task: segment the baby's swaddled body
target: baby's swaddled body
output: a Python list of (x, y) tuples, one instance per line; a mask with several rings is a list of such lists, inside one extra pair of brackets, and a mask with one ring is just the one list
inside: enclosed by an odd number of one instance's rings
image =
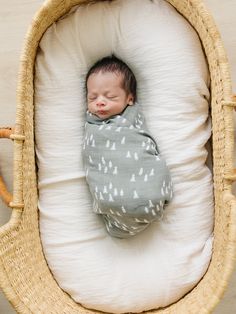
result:
[(104, 120), (93, 114), (87, 111), (86, 115), (85, 134), (83, 146), (83, 160), (86, 174), (86, 178), (89, 188), (94, 200), (93, 209), (97, 214), (101, 214), (104, 220), (107, 229), (110, 235), (121, 238), (126, 238), (134, 235), (145, 229), (150, 223), (162, 217), (164, 208), (168, 202), (172, 199), (173, 193), (171, 177), (165, 161), (159, 152), (155, 141), (147, 129), (144, 117), (140, 109), (140, 105), (136, 102), (133, 106), (127, 106), (121, 114), (116, 115)]

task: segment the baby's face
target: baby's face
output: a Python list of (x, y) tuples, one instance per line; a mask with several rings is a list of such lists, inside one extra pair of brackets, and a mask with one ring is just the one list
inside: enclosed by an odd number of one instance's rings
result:
[(126, 91), (122, 87), (122, 82), (123, 78), (120, 74), (109, 72), (103, 72), (99, 71), (101, 72), (91, 74), (88, 79), (87, 84), (87, 95), (88, 111), (96, 115), (100, 118), (105, 119), (120, 113), (125, 109), (127, 105), (133, 105), (133, 98), (132, 94), (127, 95)]

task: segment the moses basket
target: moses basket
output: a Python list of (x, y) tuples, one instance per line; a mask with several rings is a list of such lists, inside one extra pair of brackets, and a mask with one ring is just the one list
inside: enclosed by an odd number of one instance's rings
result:
[[(71, 9), (72, 6), (89, 2), (84, 0), (48, 0), (43, 5), (34, 18), (26, 36), (25, 42), (20, 62), (19, 80), (17, 91), (17, 110), (15, 126), (11, 128), (0, 128), (0, 137), (6, 137), (14, 141), (14, 173), (13, 196), (8, 192), (2, 179), (0, 176), (0, 193), (5, 202), (12, 208), (12, 214), (9, 222), (0, 228), (0, 285), (6, 296), (18, 313), (70, 313), (95, 313), (96, 311), (86, 309), (76, 302), (59, 287), (48, 267), (43, 253), (39, 230), (39, 217), (37, 205), (38, 198), (37, 191), (37, 179), (34, 144), (34, 64), (38, 45), (41, 38), (48, 27)], [(213, 169), (215, 208), (214, 240), (213, 253), (209, 268), (205, 275), (195, 288), (177, 302), (167, 307), (150, 311), (154, 313), (172, 313), (176, 314), (193, 313), (209, 313), (216, 306), (225, 290), (234, 265), (236, 253), (236, 200), (232, 193), (232, 185), (236, 177), (236, 171), (233, 167), (233, 150), (234, 142), (233, 111), (236, 104), (236, 100), (232, 95), (231, 83), (227, 58), (220, 37), (213, 20), (201, 0), (167, 0), (170, 4), (174, 6), (179, 13), (185, 17), (198, 33), (207, 59), (211, 78), (211, 97), (212, 133)]]

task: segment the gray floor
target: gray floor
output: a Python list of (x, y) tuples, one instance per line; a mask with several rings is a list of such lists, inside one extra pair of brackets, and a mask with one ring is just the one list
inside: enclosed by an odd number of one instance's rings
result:
[[(0, 84), (0, 103), (1, 109), (0, 122), (0, 126), (10, 126), (14, 125), (15, 119), (15, 105), (16, 101), (15, 97), (16, 83), (18, 68), (20, 52), (22, 45), (24, 35), (34, 13), (43, 1), (41, 0), (9, 0), (11, 1), (1, 0), (0, 23), (0, 71), (1, 75)], [(228, 54), (231, 67), (233, 82), (233, 88), (236, 95), (236, 31), (235, 33), (236, 25), (235, 13), (236, 11), (236, 0), (205, 0), (213, 15), (221, 32), (224, 43)], [(233, 275), (225, 295), (214, 312), (214, 314), (231, 314), (236, 313), (236, 270)], [(0, 167), (1, 172), (6, 179), (7, 185), (11, 190), (12, 182), (12, 143), (0, 142)], [(4, 296), (0, 292), (0, 314), (12, 314), (16, 313)], [(0, 200), (0, 225), (2, 225), (9, 219), (9, 211)]]

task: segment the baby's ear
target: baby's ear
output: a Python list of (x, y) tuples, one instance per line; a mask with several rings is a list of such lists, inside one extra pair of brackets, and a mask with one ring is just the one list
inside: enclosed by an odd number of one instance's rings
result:
[(134, 104), (134, 100), (133, 102), (134, 99), (132, 94), (130, 94), (128, 99), (128, 103), (130, 106)]

